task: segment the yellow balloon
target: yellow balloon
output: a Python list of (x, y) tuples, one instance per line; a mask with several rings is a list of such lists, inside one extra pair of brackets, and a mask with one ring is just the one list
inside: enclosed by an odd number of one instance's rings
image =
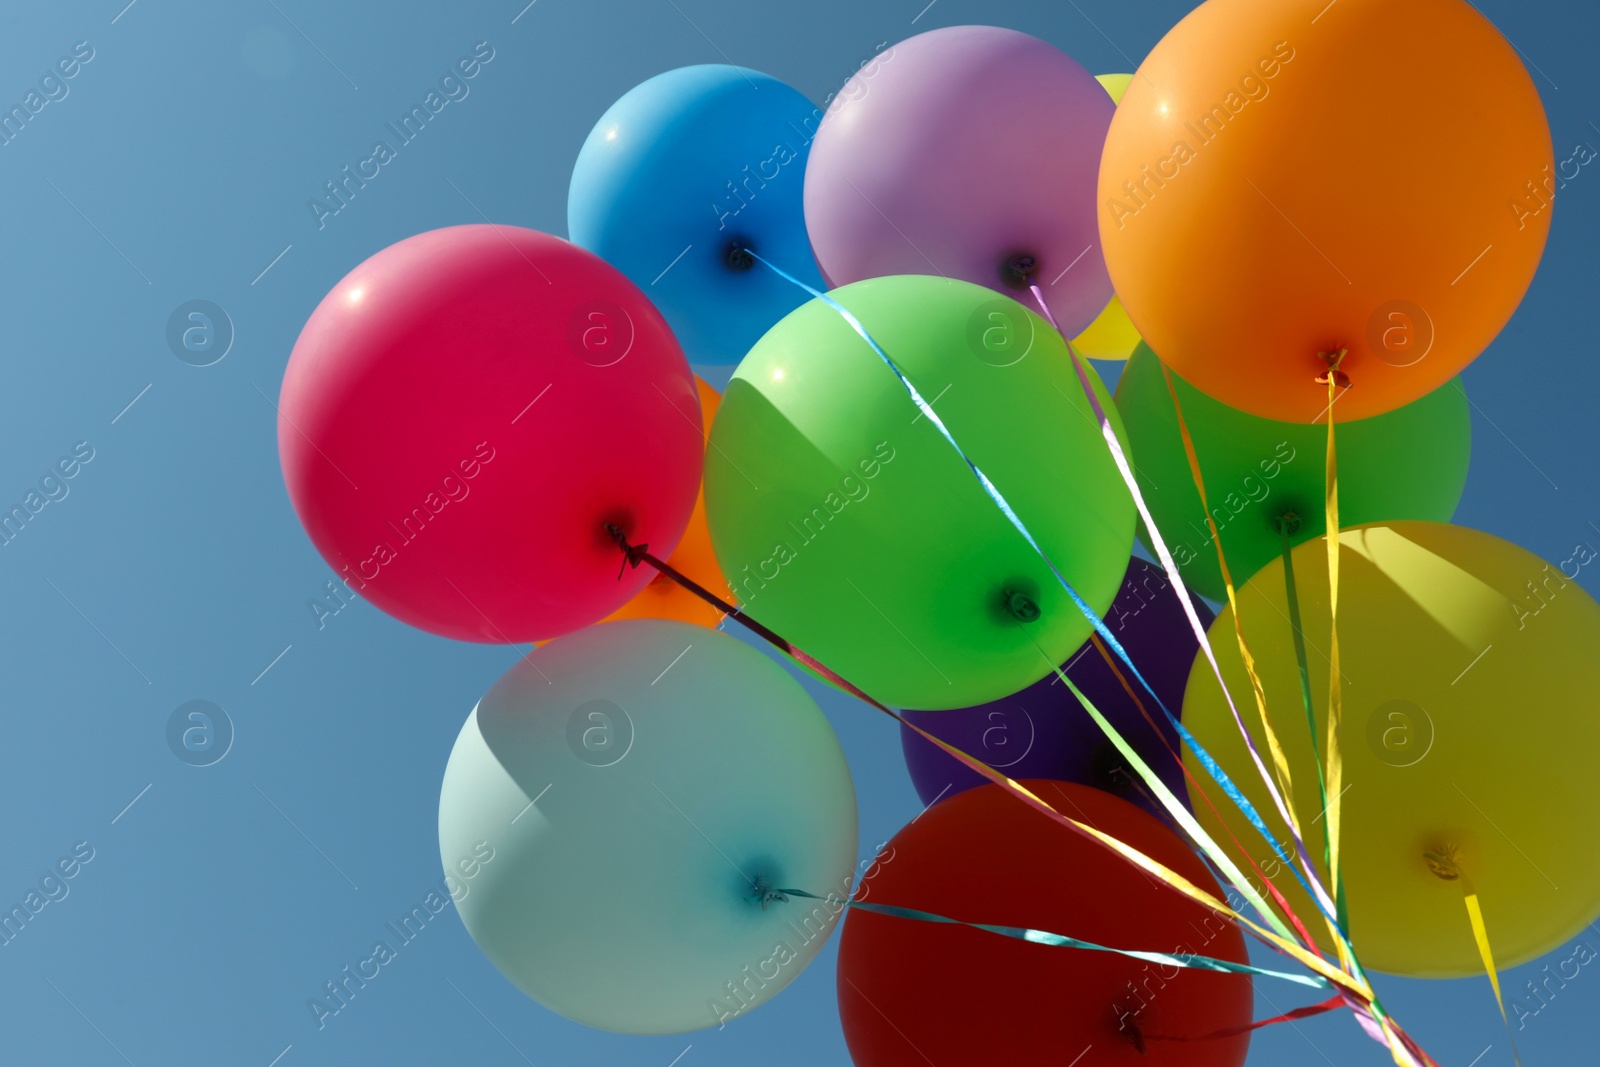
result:
[(1096, 80), (1104, 87), (1115, 103), (1120, 105), (1122, 98), (1134, 75), (1129, 73), (1122, 73), (1118, 74), (1105, 74), (1096, 76)]
[[(1109, 304), (1091, 324), (1071, 342), (1081, 354), (1090, 358), (1111, 361), (1127, 360), (1142, 339), (1123, 308), (1120, 298), (1113, 296)], [(1096, 77), (1115, 103), (1120, 103), (1123, 94), (1134, 76), (1130, 74), (1104, 74)]]
[[(1343, 699), (1339, 746), (1344, 763), (1341, 856), (1353, 944), (1367, 969), (1420, 977), (1455, 977), (1483, 973), (1459, 883), (1436, 875), (1428, 855), (1451, 857), (1479, 896), (1497, 967), (1506, 968), (1534, 959), (1570, 939), (1600, 914), (1600, 784), (1590, 760), (1600, 748), (1600, 607), (1572, 578), (1596, 553), (1583, 544), (1556, 566), (1491, 535), (1446, 523), (1396, 522), (1354, 527), (1341, 532), (1339, 620)], [(1280, 561), (1261, 570), (1239, 592), (1240, 615), (1267, 695), (1269, 712), (1290, 760), (1295, 810), (1320, 869), (1325, 826), (1288, 616), (1283, 569)], [(1209, 667), (1197, 657), (1184, 700), (1183, 720), (1246, 793), (1281, 843), (1292, 841), (1260, 784)], [(1330, 630), (1326, 542), (1320, 537), (1297, 547), (1292, 556), (1321, 747), (1325, 745)], [(1319, 938), (1327, 938), (1323, 923), (1296, 880), (1188, 754), (1191, 768), (1225, 812), (1230, 828)], [(1228, 610), (1222, 611), (1210, 633), (1230, 691), (1270, 767), (1270, 759)], [(1221, 836), (1215, 815), (1195, 805), (1209, 832)]]
[(1128, 359), (1141, 341), (1141, 337), (1127, 316), (1119, 297), (1113, 295), (1109, 304), (1083, 332), (1073, 339), (1073, 345), (1081, 354), (1094, 359), (1118, 361)]

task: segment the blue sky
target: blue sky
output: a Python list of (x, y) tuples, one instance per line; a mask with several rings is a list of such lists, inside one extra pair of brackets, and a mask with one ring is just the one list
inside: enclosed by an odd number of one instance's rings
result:
[[(435, 823), (440, 775), (463, 717), (518, 653), (430, 638), (358, 601), (319, 621), (308, 604), (333, 576), (301, 532), (280, 483), (273, 402), (298, 329), (328, 287), (373, 251), (423, 229), (488, 219), (564, 234), (567, 176), (589, 126), (628, 87), (673, 66), (730, 60), (768, 72), (820, 101), (881, 44), (939, 26), (982, 21), (1026, 30), (1061, 46), (1095, 72), (1127, 71), (1189, 6), (1181, 0), (748, 2), (686, 0), (480, 0), (318, 3), (307, 0), (72, 0), (10, 7), (0, 45), (0, 103), (18, 103), (46, 77), (47, 102), (0, 150), (3, 357), (0, 361), (0, 502), (48, 501), (0, 551), (0, 647), (3, 651), (0, 902), (18, 903), (64, 860), (75, 873), (0, 955), (0, 1060), (91, 1065), (408, 1063), (718, 1065), (846, 1064), (834, 1003), (832, 947), (775, 1002), (725, 1028), (679, 1038), (629, 1038), (586, 1030), (537, 1007), (497, 975), (448, 910), (427, 925), (350, 1005), (319, 1030), (306, 1002), (440, 883)], [(1458, 518), (1558, 561), (1600, 535), (1594, 411), (1600, 388), (1592, 334), (1600, 168), (1569, 164), (1545, 261), (1521, 311), (1464, 379), (1475, 402), (1473, 471)], [(1535, 66), (1560, 161), (1580, 143), (1600, 147), (1600, 92), (1591, 63), (1600, 10), (1571, 0), (1485, 0), (1480, 4)], [(1384, 982), (1388, 1004), (1443, 1064), (1510, 1062), (1486, 981)], [(891, 722), (807, 681), (843, 740), (860, 795), (863, 851), (883, 840), (918, 810)], [(482, 41), (494, 58), (342, 211), (319, 219), (307, 204)], [(1600, 975), (1588, 964), (1519, 1033), (1525, 1063), (1570, 1063), (1594, 1054)], [(1251, 1064), (1386, 1062), (1346, 1016), (1331, 1015), (1260, 1036)], [(221, 706), (233, 728), (230, 748), (211, 766), (187, 766), (168, 749), (168, 720), (195, 699)], [(212, 301), (231, 323), (231, 346), (207, 367), (174, 356), (168, 320), (194, 300)], [(1440, 170), (1472, 166), (1477, 147), (1465, 144)], [(1600, 752), (1552, 752), (1552, 759), (1596, 761)], [(1541, 965), (1507, 976), (1514, 993)]]

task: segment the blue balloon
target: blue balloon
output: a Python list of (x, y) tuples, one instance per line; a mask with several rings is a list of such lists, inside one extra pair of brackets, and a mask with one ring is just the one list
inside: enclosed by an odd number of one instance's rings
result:
[[(788, 673), (756, 648), (721, 633), (672, 620), (638, 619), (601, 624), (556, 639), (523, 658), (483, 697), (463, 727), (445, 769), (438, 814), (441, 857), (457, 911), (476, 943), (509, 980), (544, 1006), (589, 1026), (633, 1034), (675, 1033), (720, 1025), (775, 996), (816, 956), (843, 912), (856, 862), (857, 818), (854, 789), (840, 745), (819, 708)], [(774, 898), (777, 889), (798, 889), (826, 899)]]
[(729, 65), (700, 65), (668, 71), (637, 86), (612, 105), (588, 136), (575, 165), (569, 191), (568, 224), (570, 239), (616, 266), (656, 302), (693, 363), (736, 364), (772, 325), (808, 298), (803, 291), (736, 251), (744, 246), (808, 284), (825, 289), (806, 234), (802, 202), (806, 158), (823, 113), (796, 90), (765, 74)]

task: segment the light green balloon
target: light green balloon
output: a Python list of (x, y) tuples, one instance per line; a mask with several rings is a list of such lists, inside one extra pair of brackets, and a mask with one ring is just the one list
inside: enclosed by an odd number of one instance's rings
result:
[[(784, 317), (747, 355), (727, 388), (712, 431), (705, 476), (707, 510), (716, 556), (734, 593), (753, 615), (877, 698), (891, 704), (924, 709), (964, 708), (1011, 694), (1037, 680), (1087, 639), (1091, 625), (890, 370), (841, 315), (819, 299)], [(957, 442), (995, 484), (1074, 588), (1099, 613), (1117, 593), (1133, 541), (1134, 511), (1060, 335), (1036, 314), (984, 287), (938, 277), (896, 276), (853, 283), (829, 294), (853, 313), (934, 408)], [(1120, 421), (1096, 373), (1086, 370), (1120, 435)]]
[(640, 619), (601, 624), (557, 639), (521, 659), (478, 704), (460, 732), (445, 771), (439, 807), (439, 847), (458, 913), (477, 944), (507, 978), (544, 1006), (588, 1026), (635, 1034), (675, 1033), (715, 1026), (754, 1008), (782, 990), (821, 949), (844, 906), (800, 899), (760, 902), (755, 887), (791, 888), (847, 900), (856, 857), (857, 819), (854, 789), (839, 743), (818, 707), (780, 666), (749, 645), (717, 632), (675, 621)]
[[(1324, 534), (1326, 424), (1294, 424), (1265, 419), (1228, 407), (1172, 375), (1199, 462), (1209, 503), (1236, 587), (1282, 555), (1279, 518), (1292, 512), (1299, 521), (1291, 546)], [(1471, 448), (1470, 411), (1458, 378), (1413, 403), (1372, 418), (1335, 424), (1341, 526), (1407, 519), (1448, 522), (1463, 494)], [(1128, 361), (1116, 389), (1116, 400), (1136, 452), (1136, 481), (1186, 583), (1213, 600), (1226, 601), (1226, 591), (1206, 517), (1183, 444), (1176, 413), (1156, 354), (1142, 342)]]

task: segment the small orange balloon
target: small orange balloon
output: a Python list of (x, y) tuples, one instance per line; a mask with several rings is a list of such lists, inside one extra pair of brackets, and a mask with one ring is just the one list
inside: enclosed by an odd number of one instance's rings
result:
[[(605, 620), (644, 618), (671, 619), (716, 628), (723, 619), (722, 613), (665, 576), (659, 574), (629, 601)], [(705, 513), (703, 484), (684, 535), (667, 561), (673, 568), (730, 603), (736, 602), (714, 556)], [(721, 398), (715, 389), (696, 376), (705, 433), (708, 441), (713, 419)]]
[(1342, 0), (1317, 13), (1321, 3), (1277, 0), (1207, 0), (1158, 43), (1132, 80), (1110, 126), (1099, 179), (1100, 233), (1113, 284), (1139, 334), (1186, 380), (1230, 406), (1282, 421), (1316, 422), (1328, 402), (1322, 353), (1348, 349), (1341, 368), (1353, 386), (1338, 400), (1341, 421), (1380, 415), (1444, 385), (1485, 348), (1509, 319), (1530, 283), (1547, 240), (1555, 185), (1551, 139), (1537, 88), (1507, 40), (1465, 0)]

